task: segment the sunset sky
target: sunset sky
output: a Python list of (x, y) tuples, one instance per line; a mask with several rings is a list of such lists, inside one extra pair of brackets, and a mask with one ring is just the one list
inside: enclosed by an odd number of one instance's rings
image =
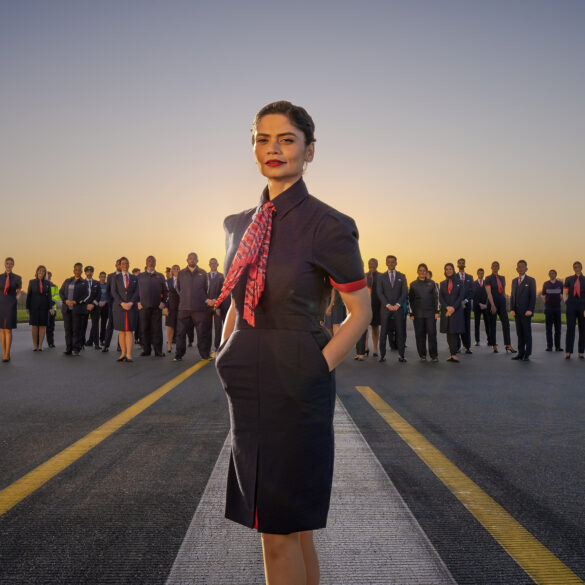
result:
[(0, 256), (15, 256), (15, 271), (28, 281), (38, 264), (47, 264), (58, 284), (68, 276), (75, 260), (111, 272), (115, 258), (124, 255), (142, 269), (146, 255), (155, 254), (159, 269), (176, 262), (184, 266), (188, 251), (197, 251), (204, 269), (211, 255), (224, 259), (223, 217), (256, 204), (264, 184), (254, 165), (249, 130), (254, 113), (268, 102), (285, 98), (306, 107), (316, 122), (316, 156), (305, 177), (310, 193), (357, 219), (363, 258), (398, 255), (398, 268), (413, 279), (418, 262), (425, 261), (439, 277), (444, 263), (465, 256), (470, 272), (499, 258), (504, 276), (513, 277), (517, 258), (526, 258), (530, 273), (541, 283), (552, 266), (566, 277), (574, 259), (584, 260), (585, 174), (585, 2), (579, 0), (313, 1), (278, 2), (240, 1), (5, 1), (0, 4), (0, 196)]

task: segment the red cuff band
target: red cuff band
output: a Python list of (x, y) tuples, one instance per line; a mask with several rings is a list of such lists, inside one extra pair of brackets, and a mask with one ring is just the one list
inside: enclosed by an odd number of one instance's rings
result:
[(332, 286), (341, 292), (353, 292), (361, 289), (367, 287), (367, 282), (365, 277), (361, 280), (348, 283), (342, 283), (344, 284), (336, 283), (330, 276), (329, 279)]

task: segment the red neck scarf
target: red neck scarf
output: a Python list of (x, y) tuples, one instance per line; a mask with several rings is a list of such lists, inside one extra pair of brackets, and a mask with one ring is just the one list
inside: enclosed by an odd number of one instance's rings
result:
[(258, 211), (243, 236), (233, 261), (227, 274), (220, 294), (214, 307), (217, 308), (233, 289), (247, 266), (249, 266), (249, 270), (246, 285), (244, 308), (244, 318), (250, 326), (255, 327), (255, 319), (254, 312), (265, 286), (265, 276), (271, 235), (272, 215), (275, 209), (273, 202), (267, 201)]
[(580, 297), (580, 278), (581, 277), (577, 276), (574, 285), (574, 297)]
[(500, 279), (498, 275), (496, 275), (496, 279), (498, 288), (498, 293), (501, 294), (503, 293), (503, 287)]
[(4, 294), (7, 295), (9, 290), (10, 285), (9, 274), (10, 273), (6, 272), (6, 278), (4, 290)]

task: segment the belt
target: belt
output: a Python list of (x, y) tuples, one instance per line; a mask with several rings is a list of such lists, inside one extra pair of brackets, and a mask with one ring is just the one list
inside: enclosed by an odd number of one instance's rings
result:
[(306, 331), (316, 331), (322, 329), (318, 317), (312, 316), (286, 313), (266, 314), (260, 312), (256, 309), (255, 316), (255, 327), (251, 327), (243, 318), (243, 315), (237, 314), (235, 323), (234, 330), (255, 329), (276, 329)]

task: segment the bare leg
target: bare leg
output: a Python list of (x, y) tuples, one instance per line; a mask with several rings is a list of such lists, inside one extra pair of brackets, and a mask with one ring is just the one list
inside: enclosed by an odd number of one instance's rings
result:
[(132, 357), (132, 350), (133, 344), (134, 332), (124, 332), (123, 335), (125, 338), (126, 352), (125, 356), (129, 359), (133, 358)]
[(371, 326), (372, 333), (373, 353), (378, 353), (379, 347), (379, 336), (380, 326)]
[(7, 346), (6, 331), (8, 331), (4, 329), (0, 329), (0, 340), (2, 347), (2, 359), (7, 359), (8, 356), (7, 351)]
[(33, 325), (31, 328), (32, 337), (33, 345), (33, 349), (37, 349), (38, 347), (38, 338), (39, 330), (38, 326)]
[(174, 327), (168, 326), (167, 329), (167, 347), (169, 354), (172, 350), (172, 341), (174, 333)]
[(301, 549), (300, 534), (299, 532), (284, 535), (276, 534), (262, 534), (262, 541), (266, 581), (266, 585), (307, 585), (307, 577), (302, 548)]
[(5, 332), (6, 339), (5, 343), (6, 351), (6, 357), (10, 359), (10, 355), (12, 340), (12, 330), (8, 328)]
[(300, 532), (300, 541), (305, 565), (307, 581), (306, 580), (307, 585), (319, 585), (320, 575), (319, 561), (313, 540), (313, 531)]
[(126, 337), (124, 332), (120, 331), (119, 333), (118, 331), (118, 342), (120, 346), (121, 350), (121, 354), (120, 358), (122, 358), (126, 356)]
[(46, 328), (45, 326), (39, 326), (38, 344), (38, 348), (42, 350), (43, 343), (45, 338)]

